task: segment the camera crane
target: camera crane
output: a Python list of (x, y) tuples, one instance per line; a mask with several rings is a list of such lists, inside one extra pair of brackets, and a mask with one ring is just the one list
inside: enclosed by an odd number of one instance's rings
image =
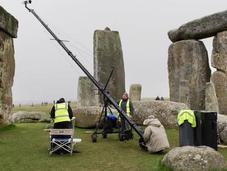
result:
[(42, 25), (52, 36), (65, 51), (71, 58), (80, 68), (88, 77), (92, 82), (98, 89), (102, 94), (108, 101), (119, 113), (129, 124), (132, 128), (139, 136), (140, 137), (139, 142), (140, 147), (143, 148), (145, 143), (144, 140), (143, 136), (143, 132), (134, 122), (130, 120), (126, 114), (118, 105), (112, 97), (108, 93), (98, 82), (89, 72), (81, 63), (77, 58), (67, 47), (63, 42), (63, 41), (56, 36), (56, 35), (48, 26), (36, 13), (34, 10), (30, 8), (27, 6), (33, 2), (31, 0), (27, 0), (25, 1), (24, 2), (25, 8), (34, 15), (34, 16)]

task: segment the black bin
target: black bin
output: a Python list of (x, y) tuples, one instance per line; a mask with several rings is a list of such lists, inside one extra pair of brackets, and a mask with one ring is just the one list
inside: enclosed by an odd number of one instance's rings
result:
[(184, 123), (179, 126), (179, 146), (194, 146), (194, 128), (192, 128), (190, 123), (186, 120), (185, 119)]
[(196, 146), (205, 145), (214, 148), (216, 151), (217, 149), (217, 114), (216, 112), (204, 111), (194, 111), (196, 119), (196, 123), (197, 125), (195, 129), (194, 138), (194, 143)]

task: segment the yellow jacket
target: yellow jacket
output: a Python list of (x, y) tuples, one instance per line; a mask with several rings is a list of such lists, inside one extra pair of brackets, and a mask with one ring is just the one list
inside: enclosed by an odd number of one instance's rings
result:
[(196, 119), (193, 111), (191, 110), (181, 110), (178, 114), (177, 119), (178, 125), (179, 125), (183, 124), (186, 119), (191, 125), (191, 127), (194, 127), (192, 128), (196, 127)]

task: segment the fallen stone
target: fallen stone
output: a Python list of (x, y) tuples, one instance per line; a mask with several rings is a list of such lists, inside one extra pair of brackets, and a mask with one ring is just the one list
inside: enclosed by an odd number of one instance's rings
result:
[(163, 101), (152, 100), (148, 101), (137, 101), (133, 102), (134, 107), (135, 111), (133, 117), (133, 119), (137, 125), (142, 125), (144, 120), (147, 119), (148, 116), (153, 115), (158, 118), (165, 128), (172, 128), (177, 127), (177, 122), (176, 120), (178, 112), (182, 109), (188, 109), (188, 106), (182, 103), (173, 102), (167, 101)]
[(189, 146), (186, 146), (182, 147), (177, 147), (168, 152), (164, 157), (162, 161), (162, 164), (171, 169), (175, 171), (200, 171), (217, 170), (221, 170), (225, 168), (225, 160), (223, 156), (218, 152), (211, 148), (206, 146), (201, 146), (195, 147)]
[(42, 112), (32, 112), (22, 111), (18, 111), (20, 112), (13, 113), (9, 120), (10, 120), (11, 123), (26, 123), (43, 122), (50, 122), (51, 120), (50, 118), (46, 113)]
[(225, 115), (218, 114), (217, 123), (218, 133), (221, 144), (223, 144), (227, 145), (227, 116)]

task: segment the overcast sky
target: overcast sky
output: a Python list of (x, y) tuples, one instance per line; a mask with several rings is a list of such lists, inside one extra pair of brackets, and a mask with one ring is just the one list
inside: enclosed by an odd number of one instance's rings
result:
[[(184, 0), (112, 0), (34, 0), (31, 6), (38, 14), (61, 39), (69, 40), (70, 42), (66, 44), (71, 50), (93, 75), (93, 34), (96, 29), (103, 29), (107, 26), (113, 30), (119, 31), (121, 39), (123, 51), (126, 76), (126, 89), (129, 90), (129, 86), (134, 83), (140, 83), (142, 86), (142, 97), (169, 96), (167, 64), (168, 52), (168, 48), (171, 43), (167, 36), (167, 32), (189, 21), (214, 13), (226, 10), (227, 4), (227, 0), (192, 0), (188, 1)], [(24, 7), (21, 0), (0, 0), (0, 5), (19, 20), (19, 26), (18, 37), (15, 41), (15, 49), (16, 71), (14, 79), (13, 92), (13, 97), (14, 103), (35, 103), (45, 101), (52, 101), (60, 97), (65, 97), (69, 100), (76, 100), (77, 84), (79, 76), (84, 75), (77, 66), (55, 41), (51, 40), (51, 37), (39, 22)], [(212, 38), (205, 41), (209, 55), (211, 51)]]

